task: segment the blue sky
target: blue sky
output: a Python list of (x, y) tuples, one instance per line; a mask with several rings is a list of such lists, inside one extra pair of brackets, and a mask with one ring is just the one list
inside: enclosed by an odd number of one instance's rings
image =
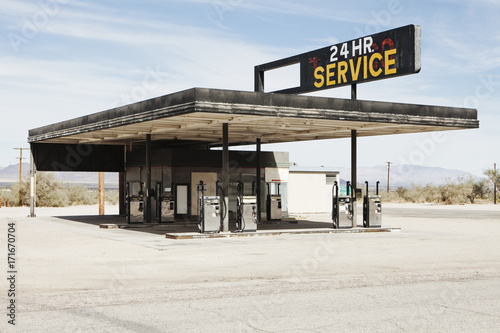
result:
[[(16, 163), (17, 152), (13, 147), (28, 147), (26, 140), (29, 129), (193, 87), (253, 90), (253, 66), (263, 63), (408, 24), (419, 24), (422, 29), (422, 69), (419, 74), (358, 85), (358, 99), (478, 108), (481, 129), (476, 130), (450, 131), (438, 136), (431, 133), (363, 138), (358, 139), (358, 166), (382, 165), (389, 161), (395, 164), (412, 164), (459, 169), (478, 174), (500, 160), (500, 26), (497, 22), (500, 12), (500, 0), (418, 1), (393, 0), (385, 1), (314, 1), (215, 0), (151, 1), (119, 0), (98, 1), (52, 0), (29, 1), (3, 0), (0, 16), (0, 107), (2, 111), (0, 146), (0, 166)], [(349, 167), (350, 140), (329, 140), (264, 146), (264, 148), (290, 152), (290, 160), (300, 165)], [(298, 80), (295, 71), (278, 72), (267, 84), (266, 89), (281, 88), (281, 84)], [(349, 89), (339, 88), (318, 93), (323, 96), (349, 98)]]

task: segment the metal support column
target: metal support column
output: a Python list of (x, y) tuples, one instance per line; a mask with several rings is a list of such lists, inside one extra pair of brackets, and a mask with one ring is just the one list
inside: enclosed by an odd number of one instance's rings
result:
[(353, 199), (353, 213), (352, 226), (353, 228), (357, 227), (357, 200), (356, 196), (357, 180), (357, 130), (351, 130), (351, 179), (352, 191), (351, 195)]
[(357, 130), (351, 130), (351, 184), (353, 185), (353, 189), (357, 187)]
[(35, 211), (36, 205), (36, 167), (34, 161), (33, 151), (33, 147), (31, 147), (30, 152), (30, 213), (29, 217), (36, 217)]
[(351, 87), (351, 99), (353, 100), (357, 100), (357, 86), (356, 84), (352, 84)]
[(229, 137), (228, 128), (229, 123), (224, 123), (222, 128), (223, 132), (223, 142), (222, 165), (222, 175), (224, 203), (224, 208), (222, 214), (223, 214), (222, 229), (223, 232), (229, 232), (229, 219), (228, 208), (229, 202), (228, 198), (229, 188), (229, 153), (228, 148), (229, 142), (228, 135)]
[(126, 214), (125, 203), (125, 183), (126, 181), (125, 176), (125, 172), (119, 172), (119, 215), (123, 216), (124, 215)]
[[(124, 216), (127, 214), (126, 203), (126, 172), (120, 172), (119, 175), (119, 215)], [(126, 170), (127, 160), (127, 146), (126, 143), (123, 147), (124, 161), (124, 170)], [(132, 150), (132, 143), (130, 143), (130, 150)]]
[(145, 213), (146, 223), (151, 223), (151, 134), (147, 134), (146, 137), (146, 167), (147, 171), (146, 182), (145, 188), (146, 186), (146, 196)]
[[(352, 227), (355, 228), (357, 227), (357, 199), (356, 195), (357, 183), (357, 130), (351, 130), (351, 178), (352, 192), (351, 194), (353, 198), (353, 212)], [(356, 84), (351, 84), (351, 99), (356, 101), (357, 97), (357, 88)]]
[(257, 137), (256, 144), (257, 157), (256, 160), (256, 194), (257, 214), (257, 223), (259, 223), (261, 219), (261, 139)]
[(257, 92), (264, 92), (264, 71), (260, 71), (256, 68), (255, 67), (254, 80), (254, 91)]

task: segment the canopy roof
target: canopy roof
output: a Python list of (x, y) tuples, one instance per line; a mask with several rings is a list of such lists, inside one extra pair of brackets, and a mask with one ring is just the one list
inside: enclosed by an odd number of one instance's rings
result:
[(28, 139), (30, 143), (97, 144), (120, 145), (144, 141), (147, 134), (151, 135), (153, 141), (204, 143), (210, 145), (220, 145), (223, 137), (222, 123), (229, 123), (229, 145), (254, 143), (258, 137), (262, 143), (272, 143), (341, 138), (351, 137), (351, 130), (357, 130), (357, 136), (367, 136), (478, 128), (477, 110), (473, 109), (344, 99), (272, 93), (252, 92), (199, 88), (192, 89), (154, 98), (136, 103), (30, 130)]

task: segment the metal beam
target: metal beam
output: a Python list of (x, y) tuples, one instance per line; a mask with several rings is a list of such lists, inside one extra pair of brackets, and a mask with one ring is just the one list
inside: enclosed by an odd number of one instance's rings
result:
[(257, 137), (256, 142), (256, 151), (257, 155), (256, 162), (256, 192), (257, 212), (257, 223), (259, 223), (261, 218), (261, 139)]
[(125, 199), (125, 184), (126, 180), (125, 176), (125, 172), (119, 172), (119, 215), (121, 215), (121, 216), (126, 214)]
[(264, 92), (264, 70), (261, 70), (257, 67), (255, 67), (254, 70), (254, 91), (257, 92)]
[(147, 134), (146, 137), (146, 166), (147, 170), (146, 185), (146, 198), (145, 213), (146, 223), (151, 223), (151, 134)]
[(229, 221), (228, 206), (229, 202), (228, 198), (229, 190), (229, 153), (228, 148), (229, 142), (228, 123), (224, 123), (222, 126), (223, 137), (222, 140), (223, 145), (222, 162), (222, 171), (223, 193), (223, 198), (225, 206), (223, 211), (222, 232), (229, 232)]
[[(351, 132), (351, 177), (352, 191), (351, 195), (353, 199), (353, 206), (352, 225), (353, 229), (357, 227), (357, 195), (356, 191), (357, 187), (357, 130), (353, 129)], [(357, 89), (356, 84), (351, 84), (351, 100), (357, 100)]]
[(36, 205), (36, 166), (34, 160), (33, 152), (33, 148), (31, 144), (30, 155), (30, 213), (29, 217), (36, 217), (35, 211)]
[(357, 181), (357, 130), (351, 130), (351, 182), (353, 189), (351, 195), (354, 201), (353, 204), (353, 213), (352, 226), (353, 228), (357, 227), (357, 220), (356, 222), (357, 214), (357, 199), (356, 195)]

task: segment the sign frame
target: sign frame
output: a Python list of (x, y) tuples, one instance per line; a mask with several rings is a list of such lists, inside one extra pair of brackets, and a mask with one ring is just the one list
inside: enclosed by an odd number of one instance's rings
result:
[(409, 25), (355, 39), (279, 60), (255, 66), (255, 92), (264, 92), (264, 75), (266, 71), (293, 65), (300, 64), (300, 86), (276, 91), (275, 93), (295, 94), (308, 93), (333, 88), (418, 73), (421, 68), (421, 28), (417, 25)]

